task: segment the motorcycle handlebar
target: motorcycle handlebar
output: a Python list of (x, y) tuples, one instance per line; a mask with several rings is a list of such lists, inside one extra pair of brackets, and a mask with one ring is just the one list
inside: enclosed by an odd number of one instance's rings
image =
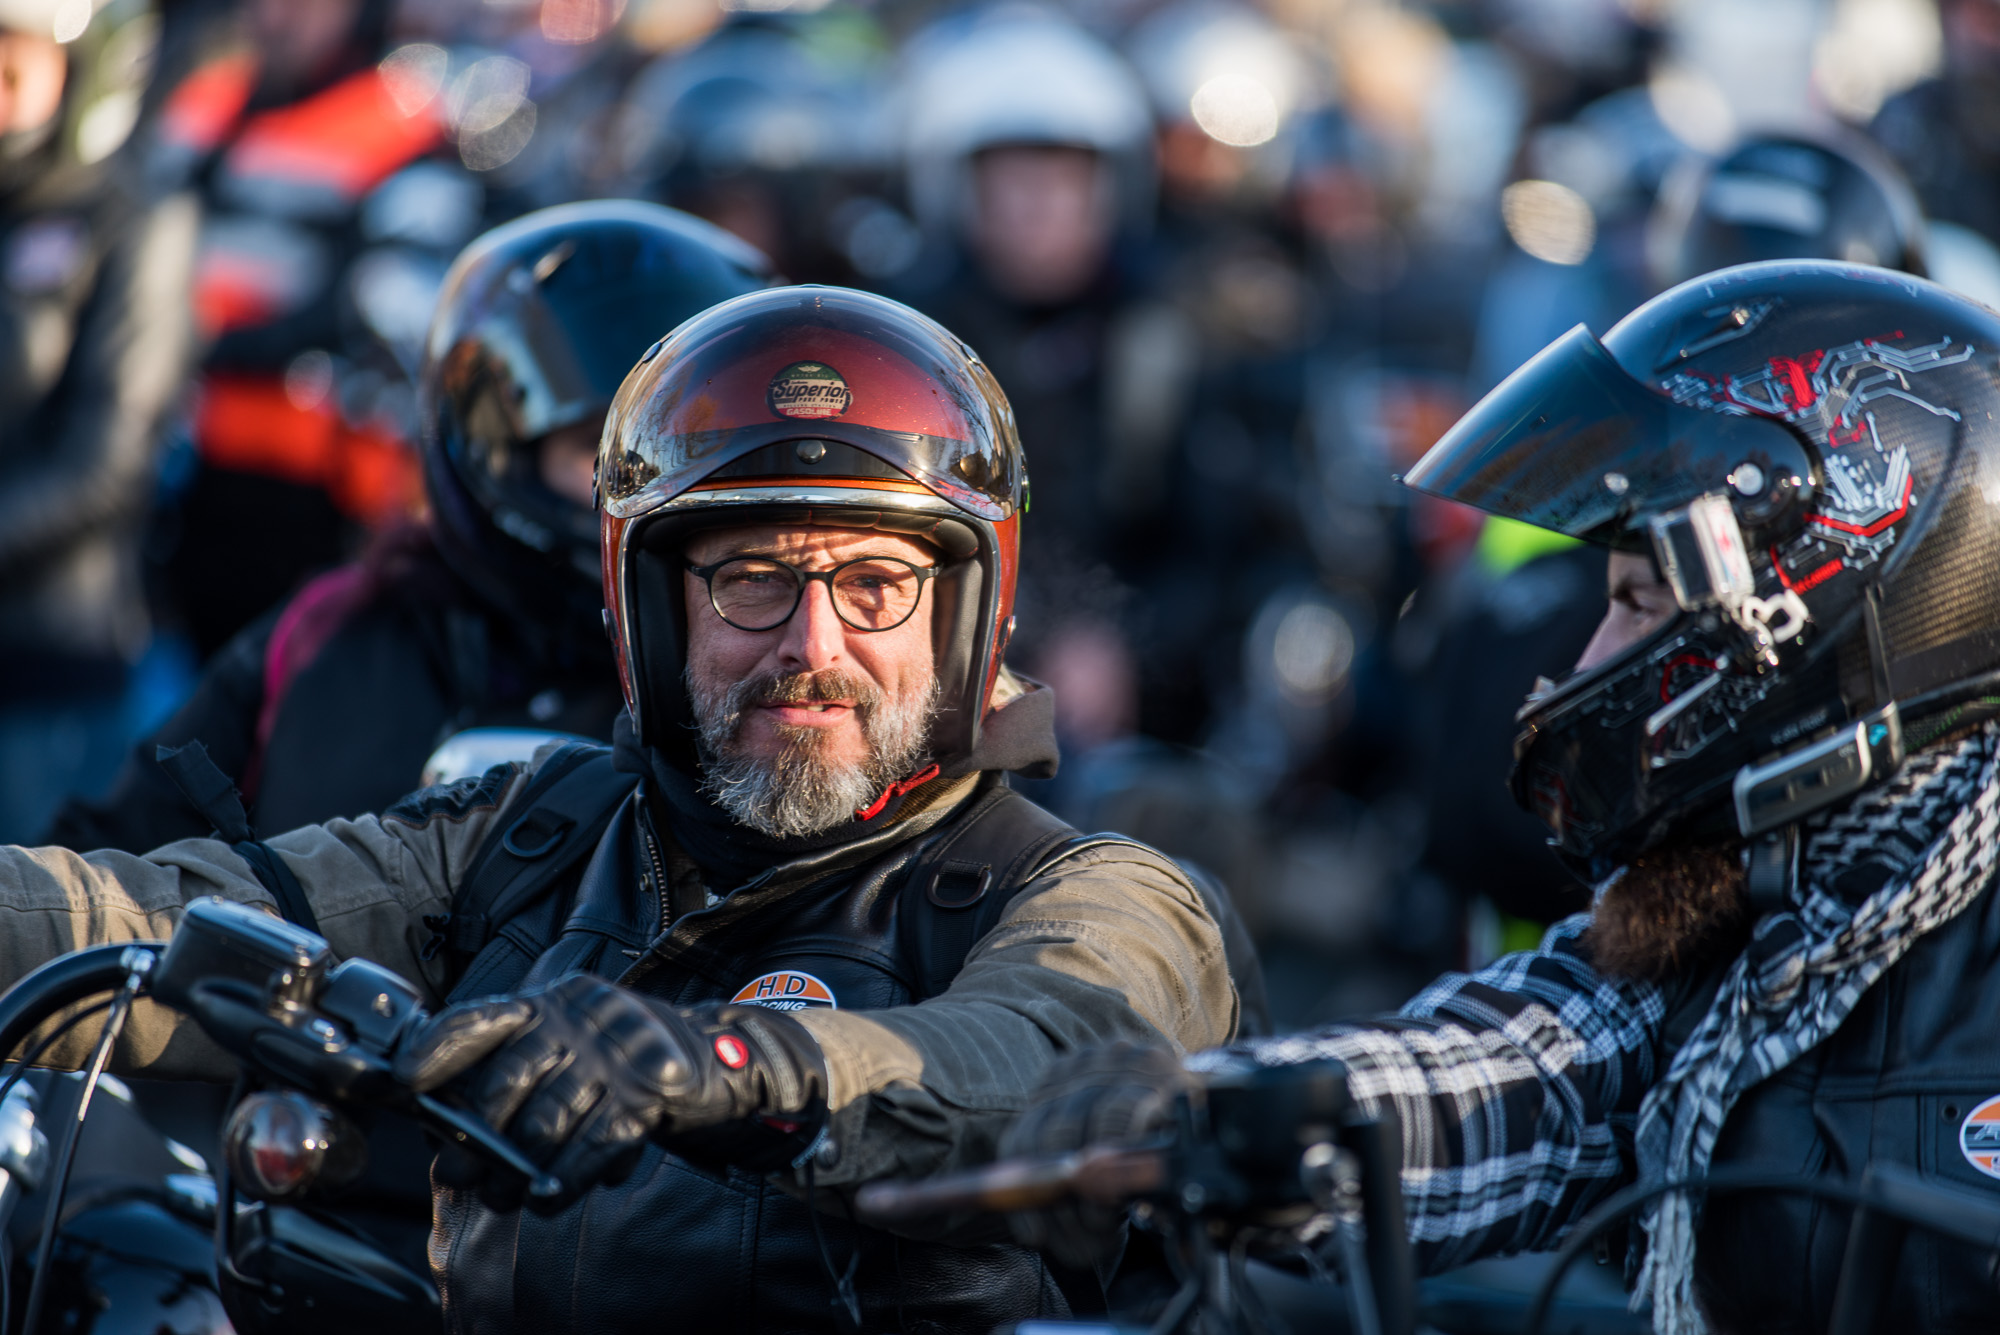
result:
[(1066, 1155), (1000, 1161), (979, 1169), (913, 1182), (883, 1182), (864, 1185), (857, 1194), (857, 1210), (862, 1217), (879, 1224), (899, 1224), (961, 1212), (1003, 1213), (1042, 1208), (1072, 1197), (1115, 1208), (1167, 1187), (1171, 1175), (1168, 1154), (1159, 1147), (1092, 1146)]
[(30, 972), (0, 996), (0, 1058), (11, 1057), (32, 1031), (64, 1008), (118, 988), (131, 971), (129, 951), (143, 950), (158, 954), (165, 949), (165, 941), (137, 941), (89, 947), (55, 959)]

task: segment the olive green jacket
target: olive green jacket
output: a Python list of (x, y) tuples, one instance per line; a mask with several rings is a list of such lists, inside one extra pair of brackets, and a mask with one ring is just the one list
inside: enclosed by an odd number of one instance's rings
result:
[[(1198, 894), (1172, 862), (1138, 847), (1093, 848), (1063, 862), (1019, 893), (996, 928), (976, 943), (949, 991), (920, 1005), (873, 1011), (814, 1009), (794, 1014), (820, 1044), (831, 1079), (831, 1134), (841, 1148), (837, 1166), (820, 1175), (826, 1185), (937, 1172), (983, 1161), (1054, 1055), (1121, 1038), (1198, 1051), (1232, 1038), (1239, 1013), (1220, 934)], [(533, 766), (516, 766), (503, 784), (467, 782), (468, 801), (401, 804), (390, 813), (298, 829), (268, 841), (303, 886), (323, 934), (340, 958), (370, 958), (406, 976), (435, 1006), (452, 984), (444, 959), (424, 960), (425, 916), (449, 912), (456, 884), (490, 831), (529, 781)], [(210, 894), (276, 909), (247, 863), (221, 841), (184, 839), (144, 855), (0, 847), (0, 988), (67, 951), (94, 944), (170, 937), (187, 902)], [(159, 1076), (222, 1079), (234, 1075), (233, 1063), (186, 1019), (142, 1001), (130, 1018), (113, 1059), (116, 1070)], [(86, 1023), (53, 1048), (50, 1063), (75, 1067), (85, 1062), (96, 1028)]]

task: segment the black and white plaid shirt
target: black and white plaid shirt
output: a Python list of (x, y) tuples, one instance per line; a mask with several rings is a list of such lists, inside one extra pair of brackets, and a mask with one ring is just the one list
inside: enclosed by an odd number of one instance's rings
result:
[(1550, 1248), (1598, 1202), (1634, 1178), (1633, 1141), (1641, 1099), (1656, 1077), (1656, 1055), (1668, 1007), (1663, 992), (1649, 983), (1608, 980), (1598, 975), (1577, 943), (1590, 917), (1581, 913), (1552, 927), (1538, 950), (1508, 956), (1475, 974), (1448, 974), (1429, 986), (1394, 1017), (1239, 1044), (1228, 1050), (1274, 1066), (1333, 1056), (1347, 1065), (1351, 1090), (1363, 1104), (1394, 1103), (1406, 1142), (1403, 1185), (1420, 1267), (1434, 1273), (1484, 1256)]

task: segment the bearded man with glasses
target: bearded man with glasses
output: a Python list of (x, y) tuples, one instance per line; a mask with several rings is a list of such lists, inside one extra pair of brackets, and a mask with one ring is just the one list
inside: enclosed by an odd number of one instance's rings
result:
[[(858, 1184), (981, 1163), (1055, 1055), (1114, 1039), (1199, 1050), (1235, 1035), (1240, 1015), (1217, 891), (1157, 852), (1114, 836), (1082, 836), (1012, 792), (1006, 773), (1048, 774), (1056, 761), (1050, 693), (1005, 670), (1027, 477), (1005, 395), (969, 348), (915, 311), (856, 291), (804, 287), (761, 291), (711, 307), (647, 351), (610, 406), (597, 465), (607, 617), (627, 707), (611, 749), (574, 744), (400, 801), (386, 811), (255, 841), (183, 841), (146, 857), (0, 849), (0, 983), (86, 943), (170, 935), (188, 899), (209, 894), (260, 904), (326, 936), (336, 953), (397, 967), (441, 1009), (400, 1048), (399, 1075), (487, 1119), (545, 1171), (539, 1196), (514, 1172), (447, 1151), (435, 1167), (433, 1264), (450, 1330), (973, 1330), (1102, 1305), (1095, 1274), (1061, 1271), (987, 1227), (902, 1237), (855, 1223), (844, 1202)], [(140, 1008), (125, 1029), (126, 1066), (155, 1074), (212, 1075), (215, 1056), (162, 1008)]]

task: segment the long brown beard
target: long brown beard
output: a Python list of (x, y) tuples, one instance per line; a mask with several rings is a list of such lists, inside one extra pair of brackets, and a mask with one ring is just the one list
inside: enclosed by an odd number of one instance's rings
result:
[(1740, 841), (1666, 848), (1640, 856), (1598, 899), (1585, 943), (1598, 970), (1609, 977), (1661, 981), (1739, 952), (1748, 940), (1751, 924)]

